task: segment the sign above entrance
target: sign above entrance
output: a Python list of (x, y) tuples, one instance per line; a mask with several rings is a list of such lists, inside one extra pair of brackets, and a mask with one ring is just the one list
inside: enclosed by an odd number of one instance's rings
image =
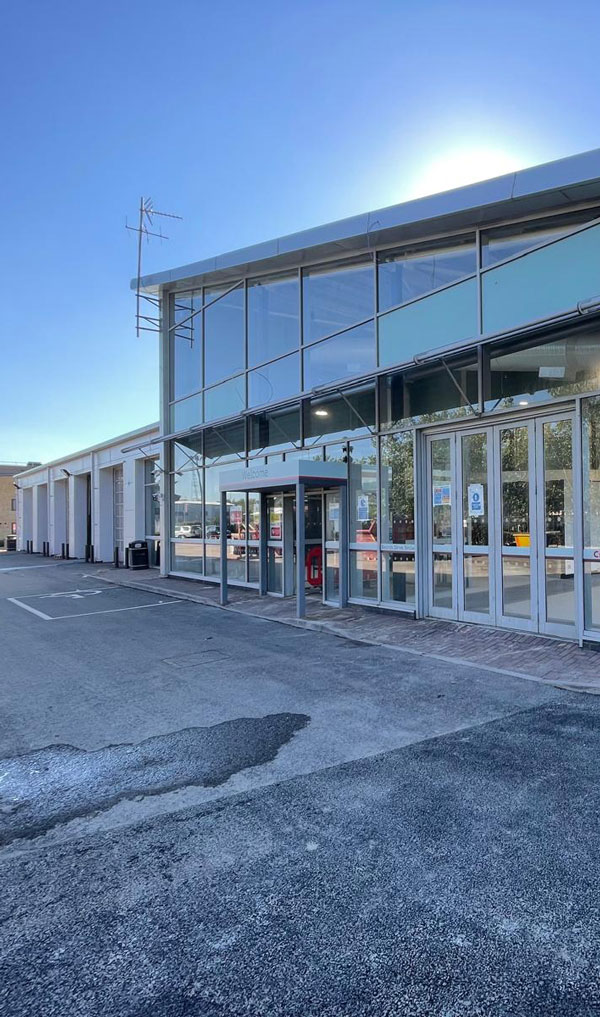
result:
[(235, 472), (230, 470), (224, 471), (219, 476), (220, 491), (248, 491), (281, 490), (294, 487), (299, 483), (315, 487), (337, 487), (347, 482), (347, 465), (340, 463), (297, 459), (282, 463), (278, 462), (269, 464), (252, 464), (248, 467)]

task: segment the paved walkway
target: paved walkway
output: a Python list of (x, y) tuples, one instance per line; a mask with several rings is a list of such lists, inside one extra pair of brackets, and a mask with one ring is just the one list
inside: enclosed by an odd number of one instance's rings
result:
[(576, 691), (600, 694), (600, 652), (579, 647), (574, 642), (469, 624), (435, 620), (415, 620), (397, 613), (353, 605), (340, 609), (325, 607), (318, 597), (307, 597), (307, 617), (303, 621), (295, 618), (295, 598), (259, 597), (255, 591), (230, 586), (228, 607), (220, 608), (218, 585), (186, 579), (160, 577), (156, 571), (135, 571), (89, 566), (106, 581), (193, 601), (227, 611), (260, 617), (280, 623), (330, 632), (341, 637), (372, 644), (389, 646), (403, 651), (431, 656), (444, 660), (462, 661), (468, 666), (479, 666)]

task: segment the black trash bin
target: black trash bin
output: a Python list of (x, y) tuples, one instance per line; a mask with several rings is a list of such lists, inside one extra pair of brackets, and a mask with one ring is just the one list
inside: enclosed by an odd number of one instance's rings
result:
[(129, 555), (129, 567), (132, 569), (149, 569), (149, 560), (148, 543), (144, 540), (136, 540), (129, 543), (128, 547)]
[(17, 547), (17, 537), (13, 535), (9, 535), (6, 539), (6, 547), (7, 551), (16, 551)]

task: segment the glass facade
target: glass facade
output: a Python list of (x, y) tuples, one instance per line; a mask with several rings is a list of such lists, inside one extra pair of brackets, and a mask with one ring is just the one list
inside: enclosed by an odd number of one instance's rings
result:
[[(428, 612), (428, 606), (485, 616), (497, 600), (496, 615), (505, 623), (565, 631), (569, 626), (600, 635), (600, 329), (591, 315), (548, 327), (544, 320), (570, 313), (597, 294), (600, 271), (600, 229), (595, 208), (572, 216), (497, 227), (474, 234), (376, 251), (366, 255), (177, 293), (171, 300), (172, 327), (168, 377), (171, 432), (187, 434), (172, 443), (170, 536), (172, 570), (217, 579), (220, 569), (219, 475), (253, 460), (265, 463), (300, 458), (347, 465), (348, 548), (323, 548), (323, 585), (330, 603), (340, 595), (340, 556), (346, 554), (346, 591), (351, 600)], [(258, 495), (227, 492), (228, 581), (257, 585), (259, 576), (260, 511)], [(268, 591), (286, 593), (280, 516), (269, 524)], [(427, 504), (416, 480), (425, 461), (424, 431), (441, 432), (431, 450), (437, 503)], [(566, 408), (563, 419), (520, 421), (557, 403)], [(535, 336), (500, 336), (535, 323)], [(427, 519), (432, 516), (431, 548), (425, 555)], [(463, 428), (456, 446), (445, 434)], [(481, 510), (472, 511), (474, 492), (481, 498)]]

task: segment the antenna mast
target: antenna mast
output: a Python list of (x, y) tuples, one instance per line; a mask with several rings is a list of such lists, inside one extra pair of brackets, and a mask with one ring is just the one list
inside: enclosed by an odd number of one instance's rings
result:
[[(161, 230), (157, 232), (149, 228), (154, 226), (152, 217), (157, 216), (180, 220), (182, 220), (181, 216), (156, 210), (153, 206), (151, 198), (140, 197), (138, 225), (136, 227), (126, 224), (126, 228), (138, 233), (137, 256), (136, 311), (136, 335), (139, 339), (141, 331), (159, 332), (160, 328), (160, 305), (158, 299), (143, 292), (141, 284), (142, 272), (142, 242), (144, 235), (149, 243), (149, 237), (157, 237), (162, 240), (169, 239)], [(142, 305), (142, 300), (147, 301), (151, 306), (152, 314), (142, 314), (142, 307), (148, 311), (147, 305)]]

